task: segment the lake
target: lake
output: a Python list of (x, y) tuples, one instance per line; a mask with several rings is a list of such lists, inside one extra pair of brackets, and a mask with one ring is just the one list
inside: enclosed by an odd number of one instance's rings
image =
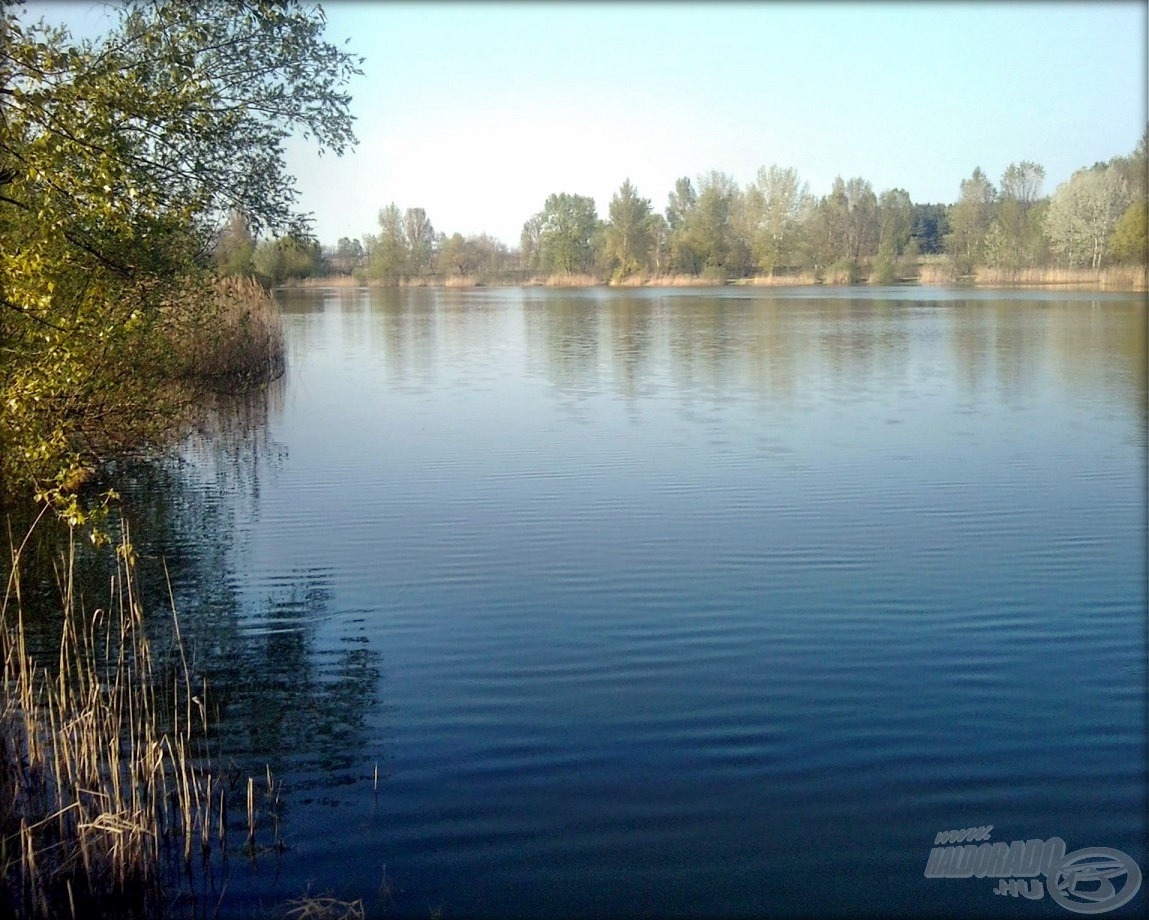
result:
[[(1146, 869), (1146, 309), (1141, 295), (895, 288), (334, 290), (281, 291), (290, 354), (286, 380), (184, 446), (179, 464), (138, 474), (128, 495), (145, 566), (169, 565), (184, 631), (219, 698), (222, 747), (281, 783), (277, 828), (287, 849), (251, 865), (233, 856), (225, 915), (243, 916), (306, 890), (364, 899), (372, 916), (448, 917), (1069, 916), (1048, 891), (1039, 901), (994, 889), (1021, 870), (927, 878), (938, 833), (992, 825), (991, 843), (1062, 838), (1068, 851), (1111, 847)], [(1111, 915), (1141, 915), (1145, 890)]]

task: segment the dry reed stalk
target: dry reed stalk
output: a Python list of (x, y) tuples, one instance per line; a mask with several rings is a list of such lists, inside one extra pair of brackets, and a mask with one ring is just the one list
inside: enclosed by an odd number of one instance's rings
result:
[(341, 900), (329, 895), (312, 895), (308, 893), (300, 898), (287, 902), (285, 916), (286, 920), (362, 920), (366, 915), (362, 900), (348, 901)]
[(210, 297), (201, 309), (172, 314), (176, 317), (170, 335), (181, 360), (185, 378), (232, 386), (238, 381), (263, 382), (281, 377), (284, 371), (286, 350), (282, 320), (275, 298), (251, 277), (223, 277), (217, 279)]
[(313, 277), (289, 279), (282, 284), (282, 288), (316, 288), (339, 287), (364, 287), (364, 282), (352, 275), (326, 275)]
[[(11, 570), (0, 607), (0, 645), (4, 654), (0, 698), (0, 916), (159, 916), (170, 893), (195, 884), (191, 859), (197, 843), (207, 869), (213, 835), (220, 841), (219, 855), (226, 855), (226, 787), (213, 772), (205, 751), (209, 727), (206, 709), (194, 694), (191, 672), (173, 609), (174, 650), (161, 656), (153, 649), (135, 581), (130, 541), (123, 531), (108, 606), (85, 615), (70, 576), (77, 561), (70, 552), (60, 574), (63, 619), (53, 669), (38, 663), (30, 652), (20, 585), (20, 549), (13, 550)], [(278, 800), (278, 790), (267, 771), (268, 797)], [(160, 687), (171, 687), (171, 700), (160, 701)], [(254, 847), (255, 819), (249, 824), (249, 842)]]
[(549, 287), (589, 287), (596, 286), (602, 283), (597, 277), (588, 274), (566, 273), (555, 273), (546, 278), (544, 284)]
[(918, 273), (918, 282), (923, 285), (941, 285), (953, 283), (955, 279), (952, 267), (944, 264), (934, 263), (923, 263), (920, 267)]
[(721, 286), (723, 282), (715, 278), (708, 278), (700, 275), (680, 274), (673, 275), (654, 275), (648, 281), (648, 286), (657, 287), (708, 287)]
[(256, 814), (254, 792), (254, 781), (252, 777), (248, 777), (246, 801), (247, 803), (248, 845), (248, 849), (254, 853), (254, 843), (256, 820)]
[(776, 287), (783, 286), (810, 286), (818, 283), (816, 275), (812, 272), (804, 272), (793, 274), (769, 275), (756, 275), (746, 281), (747, 285), (754, 286)]

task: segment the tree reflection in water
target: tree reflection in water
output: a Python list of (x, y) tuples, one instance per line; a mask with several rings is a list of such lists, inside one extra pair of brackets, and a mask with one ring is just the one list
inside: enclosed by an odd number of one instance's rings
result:
[[(330, 570), (315, 567), (274, 574), (263, 597), (243, 596), (236, 575), (245, 532), (241, 522), (255, 520), (261, 490), (275, 480), (286, 450), (268, 437), (268, 417), (283, 401), (281, 384), (212, 408), (210, 420), (163, 460), (120, 460), (106, 483), (119, 491), (123, 502), (105, 526), (114, 536), (124, 522), (138, 558), (137, 575), (153, 647), (158, 655), (177, 655), (171, 611), (174, 603), (181, 635), (195, 678), (206, 682), (213, 758), (233, 776), (263, 776), (266, 768), (285, 785), (281, 811), (323, 795), (323, 789), (362, 781), (368, 797), (376, 758), (368, 753), (367, 719), (379, 707), (380, 660), (356, 621), (337, 616)], [(70, 542), (67, 527), (42, 519), (26, 548), (21, 567), (31, 644), (39, 662), (51, 662), (59, 637), (59, 572)], [(110, 551), (96, 549), (76, 538), (75, 586), (88, 612), (106, 603), (111, 574)], [(18, 542), (32, 518), (16, 509), (6, 512), (13, 537)], [(283, 825), (283, 838), (290, 848), (290, 826)]]

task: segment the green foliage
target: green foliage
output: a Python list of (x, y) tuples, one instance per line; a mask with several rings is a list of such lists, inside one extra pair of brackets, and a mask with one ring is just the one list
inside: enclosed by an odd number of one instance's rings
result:
[(239, 211), (234, 211), (228, 223), (221, 232), (217, 240), (214, 253), (217, 273), (224, 277), (241, 277), (251, 275), (253, 271), (252, 261), (256, 247), (256, 241), (243, 215)]
[(651, 208), (649, 199), (640, 197), (628, 178), (612, 198), (609, 209), (609, 222), (604, 229), (604, 255), (613, 280), (620, 280), (639, 273), (647, 267), (651, 244)]
[(861, 265), (852, 259), (839, 259), (826, 268), (822, 278), (823, 282), (829, 284), (856, 284), (864, 281), (865, 275)]
[(676, 271), (694, 275), (699, 273), (703, 265), (703, 260), (696, 251), (691, 226), (691, 220), (697, 206), (697, 197), (691, 180), (687, 177), (681, 177), (676, 182), (674, 190), (669, 194), (665, 217), (668, 229), (670, 265)]
[[(13, 5), (0, 4), (0, 233), (5, 243), (0, 251), (0, 491), (33, 493), (79, 507), (65, 495), (83, 471), (117, 452), (164, 439), (195, 397), (177, 384), (184, 367), (181, 330), (196, 328), (214, 308), (212, 252), (223, 217), (237, 210), (252, 229), (301, 226), (294, 214), (295, 190), (283, 168), (282, 140), (294, 129), (314, 139), (320, 148), (339, 153), (354, 140), (342, 84), (357, 71), (355, 59), (322, 40), (323, 14), (297, 5), (256, 0), (212, 0), (191, 4), (173, 0), (139, 0), (120, 7), (118, 26), (98, 41), (74, 41), (64, 29), (24, 23)], [(225, 256), (224, 266), (243, 266), (243, 241)]]
[(890, 189), (882, 192), (877, 201), (878, 243), (878, 252), (887, 251), (895, 258), (904, 252), (911, 238), (913, 215), (913, 205), (908, 192), (902, 189)]
[(331, 264), (331, 268), (336, 274), (350, 275), (359, 271), (365, 263), (366, 255), (360, 240), (343, 237), (338, 242)]
[(671, 259), (677, 271), (695, 275), (703, 274), (711, 280), (742, 274), (750, 265), (750, 249), (744, 228), (747, 222), (742, 191), (728, 174), (715, 170), (699, 178), (697, 195), (689, 179), (679, 179), (670, 198), (666, 214), (670, 232)]
[(425, 278), (433, 273), (437, 239), (433, 227), (423, 208), (409, 208), (404, 212), (403, 221), (404, 242), (406, 253), (406, 270), (408, 274), (415, 277)]
[(974, 170), (970, 178), (962, 181), (959, 199), (949, 211), (950, 230), (945, 239), (946, 250), (953, 260), (957, 275), (969, 275), (978, 266), (984, 263), (984, 256), (986, 236), (993, 218), (993, 208), (997, 192), (980, 167)]
[(1051, 201), (1046, 217), (1046, 229), (1053, 249), (1067, 266), (1100, 268), (1108, 254), (1109, 242), (1119, 221), (1132, 201), (1131, 191), (1122, 170), (1118, 166), (1102, 164), (1100, 168), (1080, 170), (1058, 188)]
[(1037, 265), (1044, 254), (1044, 230), (1042, 218), (1043, 210), (1039, 205), (1045, 172), (1043, 167), (1030, 161), (1023, 161), (1018, 164), (1011, 164), (1003, 173), (994, 215), (985, 237), (983, 252), (986, 264), (1014, 272)]
[(449, 278), (463, 278), (481, 280), (495, 280), (507, 275), (509, 254), (505, 245), (487, 234), (465, 237), (456, 233), (449, 237), (440, 237), (437, 260), (440, 273)]
[(911, 236), (916, 241), (920, 252), (925, 255), (941, 254), (944, 250), (944, 239), (949, 232), (948, 217), (949, 207), (944, 204), (913, 204), (912, 209)]
[(884, 285), (891, 284), (898, 280), (897, 261), (892, 244), (883, 243), (875, 259), (870, 279), (871, 283)]
[(858, 263), (872, 256), (878, 245), (877, 199), (869, 182), (859, 177), (846, 181), (836, 176), (829, 194), (820, 199), (810, 210), (806, 228), (810, 257), (817, 269), (836, 265), (835, 274), (840, 276), (842, 265)]
[(296, 236), (286, 236), (273, 240), (263, 241), (256, 247), (251, 260), (251, 272), (265, 286), (272, 287), (293, 279), (301, 279), (320, 275), (323, 271), (323, 260), (321, 248), (317, 241)]
[(380, 231), (378, 235), (370, 235), (365, 238), (368, 263), (367, 274), (370, 279), (391, 285), (398, 284), (406, 274), (408, 253), (406, 233), (402, 215), (397, 205), (393, 202), (379, 211), (378, 220)]
[(523, 226), (520, 239), (520, 270), (527, 275), (537, 274), (541, 269), (541, 238), (544, 219), (542, 213), (537, 213), (527, 220)]
[(771, 276), (780, 268), (798, 266), (802, 257), (803, 231), (802, 220), (811, 202), (806, 184), (801, 182), (795, 169), (772, 166), (759, 169), (755, 183), (750, 186), (746, 193), (747, 226), (751, 253), (758, 269)]
[(572, 274), (591, 272), (595, 262), (594, 240), (598, 229), (598, 220), (593, 197), (564, 193), (549, 195), (540, 216), (538, 245), (540, 267), (544, 272)]
[(1143, 199), (1132, 203), (1118, 222), (1114, 230), (1110, 247), (1113, 258), (1119, 261), (1145, 264), (1149, 257), (1149, 202)]

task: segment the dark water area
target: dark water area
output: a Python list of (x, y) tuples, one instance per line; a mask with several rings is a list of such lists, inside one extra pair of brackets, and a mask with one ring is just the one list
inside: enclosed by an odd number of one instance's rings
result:
[[(995, 896), (998, 877), (926, 877), (938, 832), (993, 825), (990, 842), (1062, 838), (1068, 851), (1110, 847), (1146, 871), (1146, 306), (1138, 295), (902, 289), (722, 290), (337, 290), (282, 293), (290, 353), (288, 378), (185, 444), (176, 462), (124, 470), (124, 489), (146, 584), (163, 616), (169, 574), (182, 628), (220, 708), (219, 746), (255, 772), (267, 763), (283, 786), (278, 828), (288, 849), (251, 864), (233, 857), (222, 916), (246, 917), (310, 890), (364, 900), (370, 916), (449, 917), (1068, 916), (1056, 897)], [(1143, 916), (1145, 890), (1106, 915)]]

